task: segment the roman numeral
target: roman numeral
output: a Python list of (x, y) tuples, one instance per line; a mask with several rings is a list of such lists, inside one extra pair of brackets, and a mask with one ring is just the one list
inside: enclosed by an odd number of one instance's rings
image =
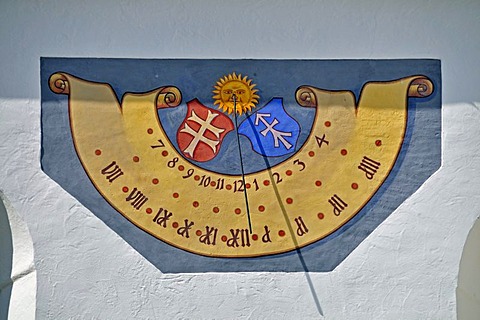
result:
[(348, 204), (339, 197), (338, 195), (334, 194), (328, 201), (333, 208), (333, 213), (337, 216), (339, 216), (343, 210), (347, 207), (348, 207)]
[(148, 201), (148, 198), (139, 190), (135, 187), (126, 198), (127, 203), (128, 201), (132, 203), (130, 204), (137, 210), (138, 210), (142, 207), (144, 203)]
[(364, 156), (359, 166), (358, 165), (358, 169), (364, 172), (367, 179), (372, 180), (375, 174), (379, 168), (381, 164), (379, 164), (381, 163)]
[(101, 170), (101, 174), (105, 175), (105, 177), (110, 183), (112, 182), (124, 174), (120, 167), (117, 165), (115, 161), (112, 161), (111, 163)]
[(300, 215), (299, 217), (294, 219), (294, 220), (297, 225), (297, 234), (298, 236), (302, 236), (309, 232), (309, 230), (305, 224), (302, 217)]

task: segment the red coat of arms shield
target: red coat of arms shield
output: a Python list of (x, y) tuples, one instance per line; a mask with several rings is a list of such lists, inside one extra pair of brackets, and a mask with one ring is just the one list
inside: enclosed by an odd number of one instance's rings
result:
[(233, 122), (224, 114), (214, 109), (206, 107), (197, 99), (193, 99), (187, 103), (188, 110), (185, 118), (177, 132), (177, 143), (183, 155), (188, 158), (201, 162), (209, 161), (215, 157), (218, 153), (225, 135), (234, 129)]

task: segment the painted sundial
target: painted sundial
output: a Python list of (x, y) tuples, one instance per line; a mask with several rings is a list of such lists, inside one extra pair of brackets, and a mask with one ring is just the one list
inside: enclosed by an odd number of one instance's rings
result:
[[(45, 171), (162, 270), (174, 272), (264, 270), (285, 271), (305, 269), (323, 271), (332, 269), (439, 166), (440, 96), (439, 62), (434, 60), (354, 61), (184, 60), (52, 59), (42, 59), (42, 121), (43, 149), (42, 166)], [(67, 147), (68, 154), (58, 153), (59, 144)], [(64, 126), (52, 129), (56, 117)]]

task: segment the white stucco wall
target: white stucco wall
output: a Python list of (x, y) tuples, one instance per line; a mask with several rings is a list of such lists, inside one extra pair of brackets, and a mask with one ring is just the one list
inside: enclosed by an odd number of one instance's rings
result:
[[(7, 289), (2, 291), (2, 302), (5, 297), (3, 295), (7, 290), (9, 306), (5, 306), (3, 303), (0, 307), (0, 318), (5, 319), (8, 314), (8, 319), (20, 319), (24, 320), (35, 319), (36, 312), (36, 293), (37, 283), (35, 266), (34, 261), (34, 253), (33, 242), (29, 232), (27, 224), (22, 219), (0, 188), (0, 215), (3, 215), (0, 228), (1, 235), (0, 248), (1, 255), (0, 257), (1, 265), (5, 266), (4, 262), (9, 261), (8, 269), (0, 269), (2, 289)], [(8, 225), (11, 230), (6, 230)], [(10, 241), (4, 237), (10, 237)]]
[(467, 238), (461, 260), (457, 291), (457, 313), (460, 319), (476, 319), (480, 314), (480, 273), (478, 272), (480, 264), (480, 252), (479, 248), (480, 240), (480, 219), (477, 219)]
[(0, 187), (21, 220), (25, 222), (33, 241), (37, 273), (36, 316), (40, 319), (47, 319), (218, 318), (277, 318), (296, 319), (321, 318), (304, 273), (238, 273), (164, 274), (154, 267), (77, 201), (46, 176), (40, 169), (40, 134), (39, 57), (46, 56), (162, 58), (168, 57), (226, 58), (442, 58), (443, 78), (443, 159), (442, 168), (384, 222), (333, 272), (309, 274), (325, 319), (453, 319), (456, 313), (455, 291), (461, 254), (468, 233), (480, 212), (480, 182), (476, 178), (480, 169), (480, 106), (467, 102), (480, 101), (480, 67), (478, 63), (480, 19), (480, 1), (336, 1), (331, 3), (316, 1), (161, 1), (157, 2), (121, 1), (4, 1), (0, 2), (0, 66)]

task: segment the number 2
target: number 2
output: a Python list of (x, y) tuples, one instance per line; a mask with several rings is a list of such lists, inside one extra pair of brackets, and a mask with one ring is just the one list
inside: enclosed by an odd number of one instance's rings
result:
[(281, 178), (279, 173), (275, 172), (274, 171), (273, 176), (275, 179), (275, 183), (278, 184), (284, 180)]

